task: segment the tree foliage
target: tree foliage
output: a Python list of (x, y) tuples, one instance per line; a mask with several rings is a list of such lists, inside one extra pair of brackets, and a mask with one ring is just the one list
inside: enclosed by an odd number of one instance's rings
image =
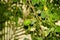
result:
[[(7, 0), (7, 1), (4, 0), (4, 1), (0, 1), (0, 28), (1, 30), (4, 28), (5, 25), (4, 24), (6, 21), (10, 20), (10, 21), (14, 21), (16, 23), (16, 27), (20, 27), (21, 25), (20, 26), (18, 26), (19, 24), (18, 24), (18, 20), (19, 18), (23, 19), (22, 26), (25, 26), (23, 28), (28, 31), (26, 31), (27, 34), (31, 34), (32, 40), (60, 40), (60, 26), (57, 25), (55, 23), (60, 20), (60, 0), (9, 0), (9, 1)], [(31, 30), (32, 29), (35, 28), (35, 30)], [(57, 36), (57, 35), (59, 35)], [(4, 26), (3, 25), (4, 25)], [(58, 33), (58, 34), (57, 34)]]

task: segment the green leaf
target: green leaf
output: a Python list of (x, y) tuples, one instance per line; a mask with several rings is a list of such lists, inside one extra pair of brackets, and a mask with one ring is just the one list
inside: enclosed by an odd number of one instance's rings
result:
[(39, 3), (40, 0), (32, 0), (32, 4), (34, 5), (38, 3)]
[(45, 4), (47, 0), (41, 0), (39, 1), (43, 4)]
[(24, 25), (26, 25), (26, 26), (30, 24), (31, 24), (31, 20), (27, 19), (24, 21)]
[(12, 13), (10, 12), (4, 12), (4, 16), (8, 17), (12, 16)]
[(20, 16), (18, 17), (23, 18), (23, 16), (21, 8), (19, 8), (17, 12), (16, 16)]
[(60, 32), (60, 27), (56, 27), (55, 32)]
[(17, 27), (18, 25), (18, 17), (15, 17), (11, 20), (15, 21)]
[(43, 38), (42, 37), (38, 37), (38, 39), (36, 40), (43, 40)]
[(20, 0), (11, 0), (14, 2), (20, 2)]
[(45, 18), (46, 16), (44, 12), (42, 12), (41, 15), (42, 18)]
[(23, 3), (26, 4), (27, 2), (27, 0), (23, 0)]

